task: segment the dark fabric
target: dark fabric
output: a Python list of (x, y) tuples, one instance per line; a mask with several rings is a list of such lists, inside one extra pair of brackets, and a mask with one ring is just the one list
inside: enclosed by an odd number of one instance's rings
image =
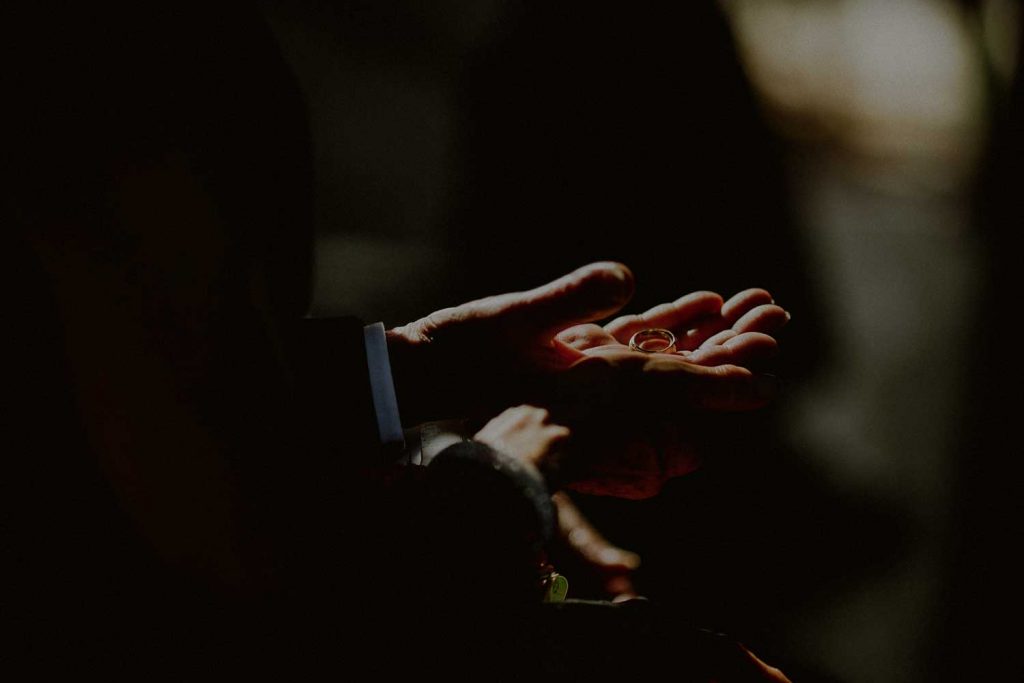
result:
[[(477, 442), (463, 442), (446, 448), (430, 464), (424, 477), (427, 501), (421, 521), (430, 538), (429, 554), (443, 561), (427, 562), (421, 574), (426, 578), (423, 588), (425, 593), (437, 592), (447, 604), (467, 598), (475, 602), (482, 596), (494, 604), (526, 604), (540, 600), (539, 577), (542, 553), (554, 532), (555, 515), (548, 491), (538, 474), (517, 461)], [(452, 571), (452, 566), (463, 567), (463, 571)]]

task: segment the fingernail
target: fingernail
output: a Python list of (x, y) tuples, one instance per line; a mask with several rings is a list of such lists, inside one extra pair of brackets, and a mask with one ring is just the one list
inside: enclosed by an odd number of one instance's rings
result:
[(755, 377), (754, 384), (754, 391), (756, 398), (763, 400), (770, 400), (776, 398), (780, 392), (781, 386), (781, 382), (777, 376), (769, 374), (760, 374)]
[(629, 279), (626, 268), (618, 264), (613, 264), (613, 267), (609, 269), (610, 273), (617, 279), (622, 283), (626, 283)]
[(790, 321), (792, 317), (790, 313), (787, 311), (785, 311), (786, 321), (788, 322)]

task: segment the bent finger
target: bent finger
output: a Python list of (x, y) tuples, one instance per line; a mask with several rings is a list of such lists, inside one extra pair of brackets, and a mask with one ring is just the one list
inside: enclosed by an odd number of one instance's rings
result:
[(668, 329), (678, 336), (709, 316), (716, 316), (722, 307), (722, 297), (716, 293), (708, 291), (698, 291), (686, 295), (673, 302), (655, 306), (644, 313), (622, 316), (610, 322), (604, 329), (624, 344), (638, 331), (651, 328), (661, 328)]
[(577, 350), (582, 351), (599, 346), (618, 343), (617, 339), (600, 326), (592, 323), (572, 326), (558, 333), (556, 340)]
[(748, 332), (760, 332), (770, 334), (780, 329), (790, 321), (790, 314), (782, 307), (772, 304), (756, 306), (741, 317), (732, 325), (732, 329), (739, 333)]
[(684, 333), (681, 338), (677, 337), (677, 348), (681, 350), (693, 350), (698, 348), (712, 338), (716, 337), (720, 333), (722, 332), (729, 326), (723, 317), (717, 315), (706, 319)]
[(576, 324), (592, 322), (616, 313), (628, 302), (634, 292), (634, 280), (631, 271), (623, 264), (612, 262), (597, 262), (582, 267), (558, 279), (529, 291), (497, 297), (489, 301), (490, 306), (497, 306), (500, 313), (523, 318), (522, 324), (539, 333), (547, 333), (553, 336), (565, 328)]
[(774, 303), (773, 297), (767, 290), (760, 288), (749, 288), (738, 293), (729, 298), (723, 305), (721, 309), (722, 317), (732, 324), (746, 313), (757, 306)]
[(604, 570), (621, 571), (626, 572), (634, 570), (639, 567), (640, 559), (636, 554), (617, 547), (607, 540), (583, 515), (565, 492), (559, 492), (552, 495), (552, 501), (555, 505), (558, 520), (559, 532), (571, 549), (588, 562)]
[(748, 332), (740, 334), (734, 333), (719, 344), (713, 344), (710, 340), (696, 350), (686, 356), (687, 361), (705, 366), (732, 364), (744, 366), (770, 359), (778, 354), (778, 343), (776, 339), (769, 335), (757, 332)]
[(725, 342), (739, 334), (734, 330), (730, 329), (726, 329), (711, 336), (701, 344), (701, 348), (723, 344)]

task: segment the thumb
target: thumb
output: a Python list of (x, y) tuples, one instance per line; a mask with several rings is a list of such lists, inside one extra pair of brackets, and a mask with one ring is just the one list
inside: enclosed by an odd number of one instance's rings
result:
[(523, 318), (516, 322), (536, 333), (553, 336), (564, 328), (577, 324), (596, 321), (618, 312), (632, 297), (634, 290), (634, 280), (632, 272), (624, 265), (616, 262), (597, 262), (582, 267), (551, 282), (508, 299), (505, 314), (514, 319)]

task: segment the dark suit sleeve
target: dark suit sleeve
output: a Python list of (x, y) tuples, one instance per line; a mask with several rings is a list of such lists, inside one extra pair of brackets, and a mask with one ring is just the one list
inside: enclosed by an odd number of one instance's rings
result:
[(481, 443), (469, 441), (450, 446), (435, 458), (427, 468), (425, 480), (427, 510), (432, 528), (433, 555), (469, 569), (452, 584), (452, 571), (442, 571), (434, 579), (434, 585), (445, 590), (447, 600), (458, 601), (466, 595), (484, 594), (497, 603), (534, 602), (539, 599), (538, 582), (539, 566), (543, 551), (553, 532), (555, 513), (545, 484), (535, 469)]

